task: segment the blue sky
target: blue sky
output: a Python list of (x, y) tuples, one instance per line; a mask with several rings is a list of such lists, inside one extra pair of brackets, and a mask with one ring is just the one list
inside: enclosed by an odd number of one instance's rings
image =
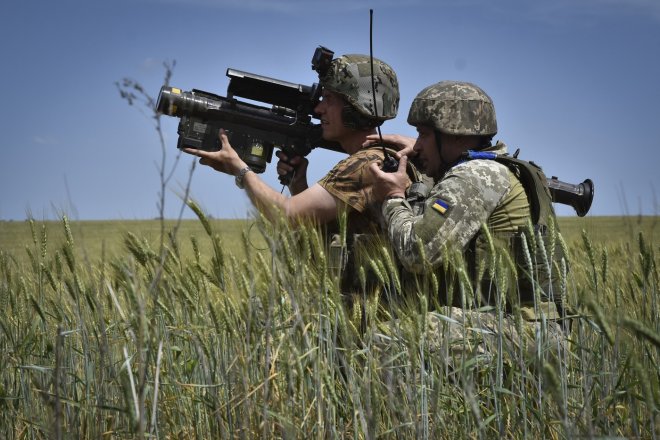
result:
[[(383, 132), (415, 135), (405, 118), (412, 99), (423, 87), (444, 79), (471, 81), (481, 86), (495, 101), (500, 131), (496, 137), (521, 152), (520, 157), (540, 163), (547, 175), (576, 183), (590, 177), (596, 184), (596, 194), (590, 215), (658, 215), (660, 139), (656, 134), (660, 121), (660, 3), (654, 0), (454, 0), (331, 1), (301, 0), (126, 0), (106, 1), (78, 0), (8, 2), (3, 8), (3, 24), (0, 28), (2, 96), (0, 166), (0, 220), (23, 220), (29, 214), (38, 219), (57, 219), (63, 212), (75, 219), (139, 219), (156, 217), (159, 186), (157, 166), (162, 154), (151, 120), (121, 99), (114, 83), (127, 76), (139, 82), (155, 97), (163, 81), (163, 61), (177, 60), (171, 84), (185, 90), (200, 89), (224, 95), (227, 87), (226, 69), (230, 67), (307, 85), (318, 80), (310, 67), (311, 54), (319, 43), (341, 53), (369, 53), (369, 9), (374, 8), (374, 55), (395, 67), (401, 86), (401, 108), (398, 118), (383, 125)], [(247, 198), (234, 184), (232, 178), (198, 166), (192, 177), (191, 193), (209, 214), (219, 218), (244, 218), (250, 210)], [(180, 208), (180, 194), (193, 159), (187, 155), (181, 159), (166, 193), (166, 216), (175, 218)], [(310, 156), (309, 180), (314, 183), (343, 156), (316, 149)], [(176, 158), (177, 118), (163, 117), (169, 165)], [(279, 191), (274, 163), (262, 176)], [(556, 206), (560, 215), (573, 215), (570, 207)]]

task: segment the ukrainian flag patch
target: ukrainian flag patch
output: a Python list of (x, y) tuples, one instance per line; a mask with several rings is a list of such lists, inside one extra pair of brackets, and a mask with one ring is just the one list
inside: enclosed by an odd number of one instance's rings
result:
[(444, 215), (449, 208), (450, 207), (448, 203), (443, 200), (439, 199), (438, 199), (432, 204), (432, 208), (441, 214)]

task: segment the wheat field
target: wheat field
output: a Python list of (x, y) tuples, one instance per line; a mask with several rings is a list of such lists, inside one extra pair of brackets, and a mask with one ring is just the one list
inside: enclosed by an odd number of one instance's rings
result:
[[(432, 273), (416, 278), (414, 286), (398, 302), (390, 299), (402, 291), (402, 280), (388, 246), (375, 246), (357, 271), (358, 301), (346, 302), (322, 236), (315, 228), (301, 227), (296, 231), (258, 219), (247, 221), (209, 220), (197, 209), (199, 220), (180, 222), (39, 222), (0, 222), (0, 437), (5, 439), (124, 438), (200, 439), (219, 438), (478, 438), (655, 438), (659, 435), (660, 369), (660, 314), (658, 306), (658, 217), (561, 218), (558, 239), (569, 255), (567, 266), (555, 268), (571, 311), (566, 339), (554, 344), (549, 321), (540, 320), (529, 333), (518, 317), (511, 318), (521, 340), (507, 341), (502, 314), (486, 311), (496, 318), (492, 327), (477, 319), (461, 324), (458, 338), (445, 338), (447, 326), (457, 325), (457, 316), (434, 303), (439, 279)], [(492, 269), (501, 286), (516, 284), (516, 274), (507, 267), (507, 255), (497, 254)], [(447, 269), (461, 275), (461, 260), (447, 256)], [(456, 287), (470, 292), (470, 281), (457, 276)]]

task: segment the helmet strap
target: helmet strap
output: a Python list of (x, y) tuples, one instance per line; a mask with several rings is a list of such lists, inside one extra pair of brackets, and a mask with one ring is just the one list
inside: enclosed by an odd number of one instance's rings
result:
[(436, 129), (434, 133), (436, 144), (441, 162), (442, 169), (440, 174), (443, 175), (457, 164), (462, 161), (461, 156), (454, 161), (450, 163), (449, 161), (445, 160), (443, 153), (442, 133)]
[(440, 131), (436, 129), (434, 132), (435, 139), (437, 148), (441, 163), (440, 165), (441, 169), (439, 169), (439, 179), (454, 165), (448, 165), (443, 156), (443, 144), (441, 139), (442, 135)]
[(455, 164), (450, 164), (444, 159), (443, 154), (443, 150), (442, 135), (440, 131), (438, 130), (434, 130), (434, 134), (437, 148), (438, 150), (439, 156), (443, 165), (446, 165), (447, 170), (453, 166)]

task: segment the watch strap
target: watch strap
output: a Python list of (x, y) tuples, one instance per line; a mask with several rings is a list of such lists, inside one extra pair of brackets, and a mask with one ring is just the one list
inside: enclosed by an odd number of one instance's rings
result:
[(236, 176), (235, 181), (237, 187), (241, 189), (245, 188), (244, 187), (244, 183), (243, 181), (246, 174), (252, 170), (249, 166), (245, 166), (247, 167), (242, 168)]

